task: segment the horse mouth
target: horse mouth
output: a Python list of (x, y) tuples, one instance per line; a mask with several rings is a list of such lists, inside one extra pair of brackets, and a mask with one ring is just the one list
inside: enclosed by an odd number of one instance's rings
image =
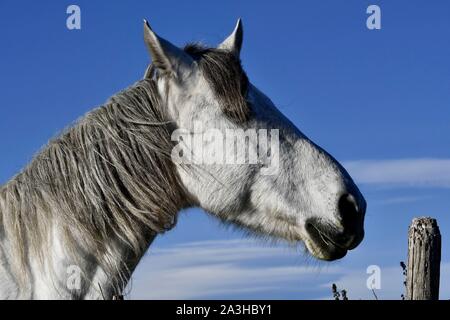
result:
[(308, 223), (306, 225), (306, 230), (309, 236), (308, 241), (305, 241), (307, 248), (312, 255), (318, 259), (327, 261), (331, 261), (343, 258), (348, 252), (348, 248), (345, 247), (337, 243), (334, 236), (328, 231), (323, 230), (318, 224)]

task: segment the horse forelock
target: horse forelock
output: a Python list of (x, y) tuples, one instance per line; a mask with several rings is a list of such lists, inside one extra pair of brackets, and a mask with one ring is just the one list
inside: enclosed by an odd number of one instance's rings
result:
[(249, 81), (245, 72), (242, 67), (239, 57), (233, 53), (226, 50), (205, 47), (199, 44), (189, 44), (184, 47), (184, 51), (190, 55), (198, 64), (201, 71), (207, 82), (210, 86), (218, 99), (224, 113), (228, 118), (235, 122), (242, 123), (248, 121), (251, 115), (251, 109), (246, 97), (249, 86)]

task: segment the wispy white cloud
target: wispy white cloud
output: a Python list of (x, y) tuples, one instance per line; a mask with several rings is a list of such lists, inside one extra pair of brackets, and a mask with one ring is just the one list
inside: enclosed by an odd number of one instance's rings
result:
[(427, 195), (423, 196), (406, 196), (390, 197), (378, 200), (373, 200), (371, 201), (371, 205), (375, 204), (386, 205), (392, 205), (399, 204), (412, 203), (421, 201), (425, 200), (429, 200), (433, 198), (434, 197), (430, 195)]
[(393, 186), (418, 186), (441, 187), (447, 188), (450, 187), (450, 159), (408, 159), (386, 160), (372, 160), (350, 161), (343, 164), (350, 174), (358, 183), (365, 184), (390, 185)]
[[(350, 299), (375, 299), (372, 293), (366, 286), (367, 277), (366, 266), (345, 267), (334, 264), (324, 264), (327, 268), (319, 268), (317, 264), (309, 264), (291, 248), (263, 246), (251, 240), (229, 240), (225, 241), (212, 241), (196, 242), (155, 249), (144, 258), (133, 278), (129, 299), (208, 299), (212, 298), (229, 299), (256, 298), (331, 299), (331, 284), (336, 283), (340, 289), (346, 289)], [(404, 291), (402, 270), (399, 266), (381, 266), (381, 289), (375, 291), (379, 299), (400, 299)], [(450, 262), (441, 265), (441, 299), (450, 298), (450, 284), (446, 281), (450, 276)]]
[(133, 278), (131, 289), (130, 298), (137, 299), (193, 299), (217, 297), (228, 298), (242, 297), (246, 294), (255, 294), (263, 292), (270, 293), (275, 297), (286, 291), (321, 290), (320, 286), (314, 284), (318, 279), (323, 277), (322, 282), (330, 280), (328, 274), (336, 273), (339, 269), (332, 266), (325, 269), (318, 268), (317, 264), (308, 265), (306, 259), (292, 248), (264, 246), (251, 240), (231, 240), (229, 241), (208, 241), (178, 245), (167, 248), (154, 249), (144, 258)]

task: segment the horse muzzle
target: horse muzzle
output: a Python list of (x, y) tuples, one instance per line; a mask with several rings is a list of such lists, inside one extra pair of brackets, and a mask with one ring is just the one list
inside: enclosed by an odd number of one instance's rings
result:
[(331, 221), (325, 223), (323, 219), (313, 218), (308, 219), (305, 225), (305, 229), (308, 235), (308, 238), (305, 243), (310, 253), (319, 259), (329, 261), (337, 260), (345, 256), (349, 250), (355, 249), (362, 241), (364, 237), (364, 217), (366, 208), (366, 204), (364, 200), (358, 205), (353, 196), (349, 194), (345, 194), (340, 197), (338, 204), (339, 224), (335, 226)]

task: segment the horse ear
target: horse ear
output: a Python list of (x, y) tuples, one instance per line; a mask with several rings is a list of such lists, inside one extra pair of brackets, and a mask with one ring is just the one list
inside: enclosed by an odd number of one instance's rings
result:
[(164, 74), (178, 76), (180, 72), (190, 67), (193, 61), (193, 59), (181, 49), (172, 44), (168, 41), (158, 36), (151, 28), (148, 21), (144, 20), (144, 39), (152, 59), (153, 64), (158, 70)]
[(231, 35), (228, 36), (218, 47), (218, 49), (222, 49), (227, 50), (233, 52), (238, 58), (240, 55), (240, 53), (243, 41), (243, 29), (242, 20), (239, 18), (236, 25), (234, 30)]

